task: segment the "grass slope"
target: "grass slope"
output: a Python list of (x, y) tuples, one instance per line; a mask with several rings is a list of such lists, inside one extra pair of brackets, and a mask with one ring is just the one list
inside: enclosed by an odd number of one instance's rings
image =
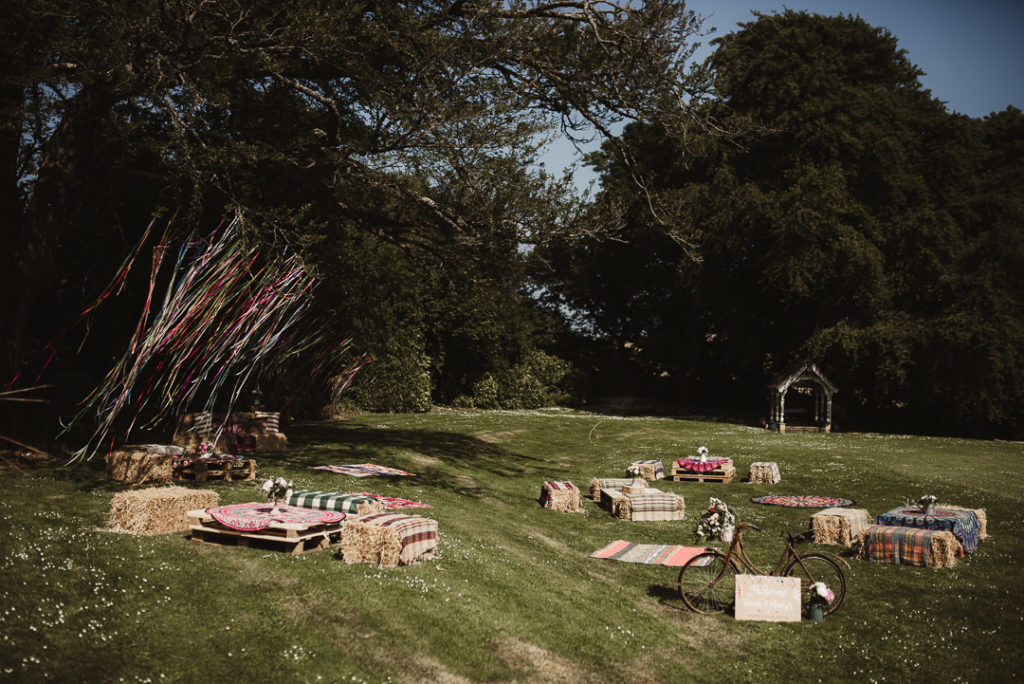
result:
[[(289, 452), (259, 458), (261, 475), (284, 475), (303, 488), (376, 492), (432, 503), (421, 512), (440, 521), (439, 557), (410, 567), (386, 569), (340, 562), (332, 549), (296, 557), (267, 551), (194, 544), (181, 534), (141, 537), (105, 532), (111, 496), (121, 488), (105, 481), (100, 462), (74, 469), (0, 470), (0, 679), (14, 681), (559, 681), (1000, 681), (1020, 676), (1024, 612), (1021, 577), (1024, 445), (1008, 443), (868, 434), (780, 435), (738, 425), (687, 420), (614, 417), (560, 410), (528, 412), (464, 412), (358, 417), (346, 421), (291, 427)], [(752, 505), (749, 497), (767, 493), (799, 493), (850, 497), (873, 516), (927, 492), (946, 502), (988, 509), (990, 539), (951, 571), (876, 565), (851, 559), (846, 603), (823, 624), (748, 623), (690, 614), (674, 591), (678, 570), (590, 559), (588, 554), (613, 540), (691, 544), (695, 513), (714, 495), (766, 532), (748, 539), (753, 557), (769, 566), (783, 547), (776, 534), (786, 525), (803, 530), (813, 510)], [(666, 465), (702, 445), (734, 460), (741, 475), (754, 460), (777, 461), (784, 480), (778, 485), (661, 483), (657, 486), (686, 496), (687, 516), (683, 522), (632, 523), (614, 519), (589, 501), (584, 516), (547, 511), (535, 503), (544, 479), (569, 479), (585, 491), (592, 476), (618, 477), (634, 459), (660, 458)], [(310, 465), (373, 462), (419, 473), (416, 478), (358, 479), (307, 469)], [(254, 483), (210, 484), (225, 504), (259, 499)]]

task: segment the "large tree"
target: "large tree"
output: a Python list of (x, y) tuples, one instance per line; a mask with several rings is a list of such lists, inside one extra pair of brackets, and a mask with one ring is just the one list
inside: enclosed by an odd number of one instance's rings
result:
[[(311, 262), (328, 267), (325, 245), (355, 229), (393, 246), (409, 258), (442, 260), (454, 251), (493, 274), (495, 241), (507, 246), (535, 240), (541, 233), (579, 228), (550, 210), (559, 184), (524, 171), (549, 133), (610, 135), (621, 120), (653, 120), (679, 138), (709, 123), (701, 104), (711, 93), (705, 72), (686, 68), (701, 22), (678, 1), (654, 0), (650, 2), (503, 0), (233, 2), (226, 0), (162, 0), (144, 3), (85, 0), (11, 0), (0, 18), (0, 54), (6, 65), (0, 88), (0, 164), (3, 168), (0, 289), (11, 297), (0, 313), (0, 371), (8, 378), (22, 365), (30, 322), (40, 320), (41, 299), (55, 295), (70, 312), (77, 292), (98, 284), (116, 260), (101, 253), (89, 260), (98, 273), (86, 284), (82, 254), (126, 250), (149, 212), (181, 209), (184, 220), (214, 217), (226, 207), (242, 210), (256, 239), (274, 247), (286, 244), (306, 250)], [(497, 251), (516, 259), (516, 247)]]
[[(739, 145), (711, 137), (680, 150), (654, 125), (641, 124), (626, 132), (647, 152), (637, 157), (652, 181), (643, 194), (626, 182), (632, 174), (610, 154), (597, 158), (606, 186), (600, 206), (625, 208), (635, 239), (628, 243), (575, 242), (548, 256), (561, 267), (548, 289), (570, 309), (588, 315), (610, 340), (622, 341), (622, 328), (649, 352), (643, 360), (649, 372), (665, 367), (705, 397), (758, 397), (766, 377), (797, 357), (811, 353), (828, 367), (844, 391), (844, 405), (878, 421), (887, 416), (910, 417), (929, 429), (1020, 430), (1021, 374), (1020, 288), (1004, 273), (1021, 258), (1019, 245), (1024, 216), (1012, 188), (1021, 171), (1020, 112), (1012, 109), (982, 121), (951, 114), (919, 84), (919, 72), (891, 34), (856, 17), (831, 17), (789, 11), (758, 17), (719, 41), (710, 63), (724, 105), (764, 127)], [(695, 237), (690, 251), (661, 237), (666, 232), (641, 211), (652, 195), (677, 208), (678, 223)], [(632, 264), (618, 277), (599, 281), (592, 264)], [(1005, 252), (991, 251), (995, 234)]]

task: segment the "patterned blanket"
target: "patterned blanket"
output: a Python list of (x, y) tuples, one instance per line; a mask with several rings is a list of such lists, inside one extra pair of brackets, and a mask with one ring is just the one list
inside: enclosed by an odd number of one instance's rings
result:
[(682, 498), (675, 494), (653, 490), (649, 490), (643, 494), (629, 495), (623, 494), (619, 500), (617, 514), (620, 518), (633, 521), (659, 521), (678, 520), (683, 518), (684, 512)]
[(943, 535), (955, 545), (959, 544), (949, 531), (941, 531), (904, 527), (877, 525), (870, 526), (867, 530), (860, 555), (873, 563), (902, 564), (926, 567), (943, 567), (954, 561), (955, 549), (949, 552), (950, 559), (943, 559), (940, 545), (940, 558), (934, 558), (936, 537)]
[(340, 522), (346, 518), (346, 514), (341, 512), (325, 511), (285, 505), (280, 505), (277, 513), (271, 513), (272, 503), (242, 503), (206, 509), (206, 512), (219, 523), (231, 529), (250, 532), (263, 530), (274, 522), (293, 523), (329, 523)]
[(952, 532), (961, 543), (964, 551), (971, 553), (977, 550), (980, 533), (980, 523), (974, 511), (938, 509), (931, 515), (926, 514), (916, 506), (902, 506), (877, 516), (876, 523), (880, 525), (909, 527), (933, 530), (944, 530)]
[(400, 498), (378, 495), (365, 492), (359, 492), (355, 494), (359, 496), (371, 497), (382, 502), (384, 508), (388, 510), (398, 509), (419, 508), (431, 508), (431, 505), (411, 500)]
[(374, 526), (390, 528), (398, 532), (401, 540), (401, 550), (399, 554), (399, 562), (404, 565), (411, 563), (424, 554), (436, 548), (438, 526), (436, 521), (428, 518), (406, 515), (398, 513), (380, 513), (356, 517), (351, 520)]
[(709, 458), (705, 461), (702, 461), (698, 458), (688, 457), (675, 460), (676, 466), (680, 469), (698, 473), (706, 473), (724, 465), (733, 463), (730, 458)]
[(347, 465), (335, 465), (313, 466), (311, 469), (323, 470), (338, 474), (348, 475), (356, 477), (383, 476), (414, 476), (415, 474), (397, 469), (368, 463), (363, 464)]
[(705, 551), (705, 547), (689, 547), (678, 545), (637, 544), (622, 540), (617, 540), (590, 554), (590, 558), (607, 559), (636, 563), (680, 567), (696, 556)]
[(338, 511), (348, 514), (358, 514), (359, 504), (376, 501), (376, 498), (360, 494), (335, 492), (315, 490), (301, 490), (293, 492), (287, 503), (293, 506), (324, 510)]
[(834, 497), (803, 495), (768, 495), (757, 497), (751, 497), (750, 502), (761, 504), (800, 508), (816, 507), (820, 508), (848, 506), (854, 504), (853, 500)]

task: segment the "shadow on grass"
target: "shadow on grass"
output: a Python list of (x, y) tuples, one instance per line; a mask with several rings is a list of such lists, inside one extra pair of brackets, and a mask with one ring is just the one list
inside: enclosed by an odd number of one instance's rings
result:
[[(521, 454), (467, 435), (452, 432), (428, 430), (377, 429), (363, 425), (318, 423), (294, 425), (289, 429), (290, 449), (273, 457), (275, 463), (296, 468), (371, 462), (417, 473), (416, 484), (442, 487), (463, 495), (480, 496), (481, 488), (469, 475), (480, 472), (501, 478), (515, 478), (542, 472), (548, 465), (546, 461)], [(382, 479), (396, 481), (404, 477)]]

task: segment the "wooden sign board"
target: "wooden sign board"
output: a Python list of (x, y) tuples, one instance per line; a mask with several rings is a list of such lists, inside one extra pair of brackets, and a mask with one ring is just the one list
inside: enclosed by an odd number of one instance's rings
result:
[(785, 577), (750, 575), (741, 574), (736, 576), (735, 591), (735, 616), (737, 620), (749, 620), (783, 622), (797, 622), (801, 620), (801, 608), (800, 579), (795, 577)]

